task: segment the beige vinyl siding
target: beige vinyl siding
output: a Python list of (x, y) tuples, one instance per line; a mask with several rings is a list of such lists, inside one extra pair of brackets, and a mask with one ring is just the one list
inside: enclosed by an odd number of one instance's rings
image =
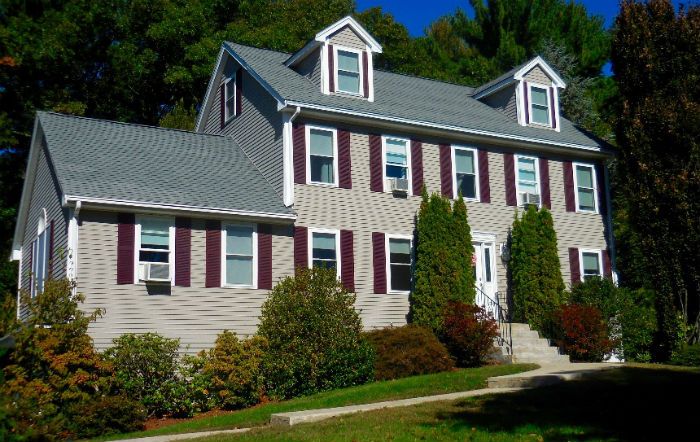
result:
[(295, 68), (297, 72), (306, 77), (317, 87), (321, 89), (321, 63), (320, 48), (315, 50), (307, 56)]
[[(98, 308), (106, 308), (106, 314), (90, 326), (89, 332), (99, 350), (109, 346), (113, 339), (124, 333), (141, 333), (151, 331), (173, 338), (181, 338), (181, 344), (190, 354), (212, 346), (218, 333), (226, 329), (231, 330), (242, 336), (253, 334), (257, 328), (261, 306), (267, 297), (269, 291), (240, 288), (205, 288), (205, 239), (204, 220), (194, 219), (192, 223), (191, 262), (191, 287), (172, 287), (170, 295), (149, 294), (145, 285), (116, 285), (117, 234), (117, 214), (108, 212), (94, 212), (83, 211), (81, 215), (78, 254), (78, 290), (87, 296), (83, 308), (88, 311)], [(293, 240), (291, 226), (273, 226), (273, 284), (293, 272)]]
[[(50, 222), (54, 220), (54, 243), (53, 274), (55, 278), (62, 278), (66, 275), (67, 247), (67, 216), (61, 204), (61, 196), (60, 189), (49, 163), (43, 140), (35, 147), (40, 147), (36, 173), (34, 181), (28, 189), (31, 195), (24, 237), (22, 243), (22, 267), (20, 271), (21, 285), (22, 289), (30, 290), (30, 280), (31, 268), (30, 257), (32, 253), (32, 243), (37, 237), (39, 220), (43, 215), (43, 209), (46, 209), (47, 217), (47, 229), (50, 229)], [(40, 132), (37, 137), (44, 138)], [(24, 309), (20, 312), (24, 315)], [(33, 262), (36, 257), (31, 258)]]
[(330, 37), (330, 44), (335, 45), (342, 46), (354, 49), (362, 50), (366, 50), (366, 45), (364, 41), (349, 27), (345, 26)]
[(552, 81), (542, 69), (539, 65), (537, 65), (527, 73), (524, 76), (525, 81), (530, 82), (538, 83), (540, 84), (549, 86)]
[(281, 115), (277, 110), (277, 103), (262, 86), (245, 71), (241, 71), (243, 75), (242, 84), (242, 113), (229, 121), (221, 131), (220, 101), (221, 97), (221, 85), (226, 78), (237, 71), (239, 65), (226, 53), (227, 58), (223, 74), (215, 82), (216, 87), (213, 92), (212, 107), (205, 125), (204, 132), (229, 135), (235, 139), (249, 158), (271, 184), (278, 194), (282, 196), (283, 188), (282, 176), (283, 164)]
[(483, 98), (482, 101), (492, 107), (500, 110), (513, 119), (517, 121), (517, 116), (516, 93), (515, 84), (502, 88), (502, 89), (490, 95)]

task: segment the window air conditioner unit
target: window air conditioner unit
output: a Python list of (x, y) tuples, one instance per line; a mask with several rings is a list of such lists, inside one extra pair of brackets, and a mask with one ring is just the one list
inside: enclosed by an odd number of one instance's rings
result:
[(531, 205), (538, 206), (540, 205), (540, 196), (541, 195), (527, 192), (522, 192), (521, 195), (521, 202), (522, 206), (526, 207)]
[(149, 282), (171, 282), (170, 269), (170, 263), (154, 263), (150, 262), (148, 263), (142, 263), (142, 280)]
[(396, 178), (392, 178), (390, 181), (391, 191), (394, 193), (408, 194), (408, 180), (406, 179)]

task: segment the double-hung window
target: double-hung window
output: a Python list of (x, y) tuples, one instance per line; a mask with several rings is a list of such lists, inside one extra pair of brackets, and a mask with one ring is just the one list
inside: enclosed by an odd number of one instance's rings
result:
[(591, 165), (579, 164), (575, 164), (574, 170), (576, 185), (576, 200), (577, 210), (583, 212), (597, 212), (597, 186), (594, 167)]
[(602, 273), (601, 252), (596, 250), (581, 250), (580, 263), (581, 261), (581, 275), (583, 280), (585, 280), (594, 277), (602, 277)]
[(39, 220), (38, 226), (37, 237), (32, 244), (32, 255), (33, 259), (31, 272), (33, 277), (33, 282), (31, 285), (31, 296), (33, 297), (42, 292), (44, 287), (44, 282), (47, 276), (49, 258), (49, 233), (45, 210), (42, 210), (42, 216)]
[(331, 129), (319, 127), (307, 126), (308, 153), (309, 156), (307, 164), (309, 169), (307, 175), (309, 178), (309, 183), (316, 184), (322, 184), (337, 185), (337, 133), (335, 129)]
[(411, 238), (402, 236), (393, 236), (387, 235), (387, 254), (388, 260), (387, 264), (389, 287), (389, 293), (406, 293), (410, 292), (411, 286), (411, 273), (412, 269), (411, 250)]
[(530, 99), (530, 114), (532, 123), (548, 126), (551, 126), (549, 104), (549, 92), (548, 88), (535, 86), (536, 85), (529, 85)]
[(248, 287), (255, 287), (256, 277), (256, 228), (252, 225), (231, 225), (225, 225), (223, 238), (224, 242), (224, 261), (223, 286)]
[(477, 170), (478, 170), (476, 149), (460, 147), (453, 147), (454, 181), (454, 198), (458, 198), (460, 191), (464, 199), (477, 200), (478, 190)]
[[(174, 268), (174, 233), (173, 220), (168, 218), (154, 217), (140, 217), (138, 224), (138, 244), (137, 251), (139, 270), (138, 275), (141, 280), (172, 280), (172, 276)], [(148, 274), (146, 274), (146, 267), (148, 266)]]
[(411, 187), (410, 178), (410, 156), (409, 141), (406, 139), (391, 137), (383, 137), (384, 149), (384, 175), (387, 180), (400, 179), (408, 181), (408, 186), (409, 192)]
[(339, 260), (339, 233), (337, 230), (315, 229), (309, 230), (311, 246), (309, 250), (310, 254), (309, 260), (311, 267), (318, 267), (330, 269), (335, 269), (338, 276), (340, 271)]
[(516, 186), (519, 200), (519, 204), (524, 205), (527, 201), (527, 194), (540, 195), (539, 168), (537, 158), (517, 155), (515, 163), (516, 171)]
[(361, 90), (360, 61), (360, 56), (359, 52), (337, 49), (337, 68), (336, 72), (337, 76), (337, 91), (342, 92), (359, 95)]
[(225, 95), (224, 99), (225, 103), (225, 121), (229, 120), (235, 116), (236, 104), (236, 74), (231, 74), (225, 81), (224, 91)]

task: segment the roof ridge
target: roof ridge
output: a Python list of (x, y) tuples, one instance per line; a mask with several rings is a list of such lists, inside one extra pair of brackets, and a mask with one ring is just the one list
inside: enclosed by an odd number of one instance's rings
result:
[(410, 74), (398, 72), (395, 72), (383, 69), (378, 68), (374, 68), (375, 71), (377, 71), (389, 74), (396, 75), (430, 81), (439, 83), (444, 84), (452, 85), (466, 88), (475, 89), (476, 87), (449, 81), (442, 80)]
[(259, 47), (248, 44), (241, 43), (230, 40), (224, 40), (225, 43), (234, 44), (236, 45), (254, 49), (267, 51), (270, 52), (274, 52), (283, 55), (291, 56), (292, 55), (297, 52), (292, 53), (281, 51), (275, 49), (262, 47)]
[(115, 120), (84, 116), (68, 114), (52, 111), (37, 111), (37, 114), (45, 114), (74, 119), (80, 119), (99, 122), (136, 127), (140, 127), (152, 129), (157, 129), (165, 131), (179, 132), (188, 134), (226, 138), (226, 136), (222, 134), (215, 134), (191, 131), (183, 129), (172, 128), (157, 126), (141, 123), (124, 122)]

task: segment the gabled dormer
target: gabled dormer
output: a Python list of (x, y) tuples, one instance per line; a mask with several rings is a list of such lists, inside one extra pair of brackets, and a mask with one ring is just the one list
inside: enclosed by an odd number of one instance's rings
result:
[(498, 78), (477, 88), (474, 93), (474, 98), (502, 111), (516, 120), (520, 125), (560, 131), (560, 117), (559, 92), (567, 86), (562, 79), (541, 57), (537, 56), (531, 60), (515, 68)]
[(353, 17), (347, 16), (316, 34), (315, 38), (294, 54), (284, 64), (307, 77), (325, 94), (352, 97), (374, 101), (374, 95), (373, 54), (382, 52), (382, 47)]

